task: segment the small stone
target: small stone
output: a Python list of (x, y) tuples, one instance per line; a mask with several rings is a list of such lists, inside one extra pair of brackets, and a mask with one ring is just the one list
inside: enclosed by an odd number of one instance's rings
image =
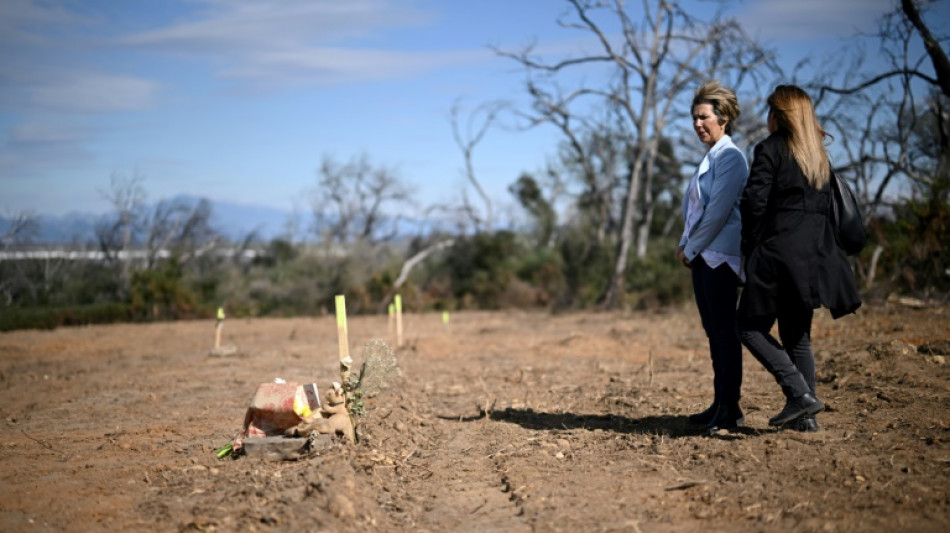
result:
[(341, 494), (332, 495), (328, 504), (328, 511), (339, 519), (351, 519), (356, 517), (354, 506), (350, 500)]
[(900, 357), (906, 357), (917, 352), (916, 347), (904, 341), (897, 339), (884, 342), (878, 342), (870, 344), (867, 348), (868, 352), (876, 359), (881, 360)]
[(246, 455), (260, 457), (268, 461), (272, 461), (293, 460), (299, 458), (301, 450), (308, 440), (304, 438), (289, 438), (273, 436), (274, 437), (254, 438), (245, 439), (243, 448)]
[(565, 439), (558, 439), (557, 438), (556, 443), (559, 448), (565, 449), (569, 449), (571, 446), (569, 441)]
[(935, 355), (931, 357), (931, 359), (935, 364), (940, 365), (945, 365), (946, 361), (946, 360), (945, 356), (941, 355)]
[(924, 343), (918, 347), (918, 352), (927, 355), (944, 355), (942, 356), (950, 355), (950, 339), (944, 339), (940, 340), (936, 340)]

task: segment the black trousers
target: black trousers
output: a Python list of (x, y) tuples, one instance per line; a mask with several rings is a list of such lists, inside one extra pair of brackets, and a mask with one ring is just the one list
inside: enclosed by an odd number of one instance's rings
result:
[(741, 394), (742, 370), (742, 360), (741, 345), (736, 332), (736, 308), (739, 279), (727, 264), (723, 264), (714, 269), (710, 268), (701, 257), (697, 256), (691, 263), (692, 278), (694, 293), (702, 324), (708, 339), (714, 375), (714, 398), (717, 403), (737, 404)]
[[(810, 332), (814, 311), (793, 300), (784, 303), (780, 300), (777, 313), (773, 315), (750, 317), (746, 317), (741, 308), (738, 322), (740, 339), (753, 355), (773, 376), (788, 398), (798, 397), (809, 392), (815, 395), (816, 387), (815, 360), (810, 341)], [(781, 344), (772, 336), (770, 332), (777, 319)]]

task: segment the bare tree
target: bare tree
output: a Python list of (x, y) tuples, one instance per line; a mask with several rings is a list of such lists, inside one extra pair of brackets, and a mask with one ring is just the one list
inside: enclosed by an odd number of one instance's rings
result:
[[(3, 228), (0, 238), (0, 251), (9, 250), (15, 250), (22, 245), (28, 245), (35, 236), (38, 226), (35, 215), (31, 212), (21, 211), (0, 218), (0, 224)], [(35, 284), (26, 273), (20, 261), (0, 261), (0, 304), (9, 305), (13, 303), (19, 293), (27, 293), (35, 298), (37, 291)]]
[[(874, 189), (866, 192), (865, 197), (870, 211), (879, 206), (896, 178), (903, 177), (928, 187), (935, 177), (947, 175), (950, 170), (950, 115), (945, 107), (950, 95), (950, 60), (940, 42), (948, 43), (948, 36), (934, 36), (914, 0), (901, 0), (900, 7), (884, 17), (875, 39), (880, 43), (879, 53), (889, 61), (889, 68), (883, 72), (870, 72), (860, 56), (854, 59), (843, 75), (825, 74), (813, 87), (817, 90), (816, 105), (826, 104), (819, 110), (826, 121), (837, 126), (838, 137), (849, 143), (847, 169), (859, 172), (857, 181), (859, 186), (865, 181), (870, 189), (874, 178)], [(913, 141), (924, 114), (931, 114), (939, 149), (935, 161), (927, 155), (922, 159), (917, 158)], [(865, 120), (861, 125), (839, 117), (848, 115), (859, 109)], [(914, 54), (914, 44), (918, 38), (923, 43), (924, 53)]]
[[(864, 49), (827, 69), (810, 85), (816, 95), (816, 107), (826, 128), (832, 131), (836, 141), (832, 157), (839, 159), (837, 169), (853, 181), (867, 215), (871, 216), (889, 212), (909, 194), (934, 201), (946, 201), (950, 183), (950, 117), (947, 105), (950, 100), (950, 60), (947, 55), (948, 35), (934, 35), (930, 27), (940, 27), (938, 21), (927, 22), (928, 13), (919, 8), (920, 3), (913, 0), (901, 0), (900, 5), (882, 18), (878, 32), (869, 37), (878, 48), (871, 53), (886, 60), (886, 68), (874, 67), (866, 63)], [(867, 265), (861, 260), (856, 261), (857, 273), (865, 278), (865, 286), (871, 288), (886, 241), (882, 239), (877, 242)]]
[[(527, 88), (534, 101), (534, 124), (552, 123), (572, 139), (565, 126), (585, 115), (592, 104), (606, 110), (614, 107), (621, 120), (617, 129), (626, 141), (627, 164), (624, 175), (619, 230), (610, 282), (600, 302), (606, 307), (613, 307), (621, 296), (630, 253), (638, 236), (642, 241), (635, 250), (639, 257), (646, 253), (653, 200), (649, 195), (652, 190), (661, 133), (668, 130), (672, 120), (688, 112), (689, 101), (684, 98), (699, 82), (719, 78), (736, 88), (749, 81), (756, 82), (760, 70), (771, 65), (772, 57), (744, 33), (738, 23), (716, 16), (713, 20), (699, 22), (673, 1), (661, 0), (643, 0), (641, 11), (634, 13), (623, 0), (598, 1), (568, 0), (571, 9), (556, 22), (563, 27), (583, 31), (596, 42), (597, 52), (555, 61), (546, 61), (535, 56), (532, 46), (518, 52), (497, 51), (523, 65), (528, 77)], [(598, 65), (605, 66), (607, 81), (594, 87), (582, 86), (564, 93), (551, 80), (574, 70)], [(552, 90), (540, 90), (542, 84), (554, 85)], [(618, 27), (615, 33), (604, 28)]]
[(927, 53), (931, 60), (936, 76), (934, 81), (915, 70), (915, 75), (919, 75), (938, 87), (945, 97), (950, 98), (950, 61), (945, 50), (941, 48), (940, 41), (947, 38), (941, 39), (933, 35), (930, 29), (923, 19), (915, 1), (911, 0), (901, 0), (901, 10), (907, 19), (919, 33)]
[(530, 77), (525, 86), (532, 99), (531, 110), (515, 113), (526, 121), (526, 127), (531, 128), (546, 124), (554, 126), (564, 137), (559, 148), (559, 165), (568, 173), (577, 177), (583, 187), (577, 197), (578, 208), (585, 217), (582, 224), (589, 229), (593, 241), (601, 245), (619, 228), (618, 197), (622, 195), (623, 170), (627, 165), (625, 159), (627, 155), (623, 119), (619, 117), (617, 106), (612, 106), (586, 114), (575, 113), (570, 104), (581, 95), (565, 96), (556, 81), (547, 82), (548, 87)]
[(120, 256), (123, 251), (130, 251), (135, 238), (143, 229), (146, 216), (145, 208), (146, 192), (143, 186), (144, 179), (138, 172), (129, 177), (114, 172), (110, 177), (110, 188), (99, 193), (112, 205), (114, 212), (96, 224), (96, 233), (100, 249), (104, 253), (107, 262), (112, 263), (119, 273), (120, 291), (128, 292), (131, 278), (131, 265), (129, 261), (123, 261)]
[(27, 211), (19, 211), (11, 214), (5, 217), (0, 217), (0, 222), (3, 222), (3, 231), (0, 235), (0, 250), (12, 248), (22, 244), (27, 244), (36, 236), (39, 226), (34, 213)]
[[(924, 21), (915, 1), (911, 0), (901, 0), (901, 10), (908, 21), (921, 37), (927, 54), (931, 61), (931, 65), (935, 73), (935, 79), (927, 81), (942, 94), (943, 99), (936, 97), (930, 99), (938, 135), (940, 152), (939, 151), (935, 173), (940, 179), (946, 179), (950, 171), (950, 113), (947, 109), (946, 103), (950, 100), (950, 60), (945, 49), (941, 45), (942, 40), (947, 47), (948, 36), (940, 38), (933, 35), (929, 27)], [(919, 68), (914, 70), (919, 73)]]
[(329, 156), (324, 156), (320, 169), (317, 187), (313, 194), (311, 205), (314, 218), (314, 228), (318, 236), (327, 243), (348, 244), (357, 240), (371, 243), (391, 240), (397, 233), (400, 215), (392, 213), (388, 210), (409, 202), (409, 192), (394, 169), (373, 166), (365, 154), (342, 165)]
[(492, 203), (491, 199), (476, 176), (473, 160), (474, 149), (483, 139), (488, 130), (498, 118), (500, 113), (507, 107), (507, 103), (500, 101), (493, 101), (478, 106), (469, 115), (464, 128), (460, 125), (462, 111), (459, 102), (455, 103), (450, 112), (450, 118), (454, 140), (463, 153), (465, 165), (465, 177), (476, 191), (484, 204), (484, 217), (477, 216), (477, 210), (471, 207), (467, 199), (467, 195), (463, 193), (464, 210), (469, 214), (477, 232), (482, 228), (488, 231), (493, 230), (493, 222)]
[(193, 206), (186, 202), (164, 200), (157, 203), (146, 221), (146, 237), (145, 241), (147, 257), (146, 269), (154, 269), (163, 252), (173, 253), (183, 265), (218, 244), (218, 235), (211, 227), (210, 222), (212, 211), (211, 203), (206, 199), (202, 199)]

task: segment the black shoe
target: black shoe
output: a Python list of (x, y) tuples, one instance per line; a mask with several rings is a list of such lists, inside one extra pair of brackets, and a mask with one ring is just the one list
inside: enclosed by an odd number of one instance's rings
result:
[(791, 428), (800, 432), (816, 432), (820, 430), (820, 427), (814, 415), (807, 415), (796, 420), (790, 424)]
[(720, 404), (714, 417), (710, 421), (707, 426), (708, 433), (715, 433), (721, 430), (731, 430), (744, 425), (744, 416), (738, 404)]
[(788, 399), (786, 404), (782, 411), (777, 415), (769, 420), (769, 424), (773, 426), (780, 426), (809, 415), (813, 415), (823, 410), (825, 406), (823, 403), (810, 393), (806, 393), (799, 397)]
[(714, 417), (719, 406), (718, 402), (714, 401), (710, 407), (699, 413), (693, 414), (688, 416), (688, 423), (696, 425), (708, 425), (709, 423)]

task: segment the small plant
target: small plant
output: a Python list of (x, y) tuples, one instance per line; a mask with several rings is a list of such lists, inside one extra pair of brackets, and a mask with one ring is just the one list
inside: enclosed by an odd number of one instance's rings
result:
[(218, 449), (215, 452), (218, 459), (224, 459), (233, 456), (234, 452), (232, 443), (230, 443)]

